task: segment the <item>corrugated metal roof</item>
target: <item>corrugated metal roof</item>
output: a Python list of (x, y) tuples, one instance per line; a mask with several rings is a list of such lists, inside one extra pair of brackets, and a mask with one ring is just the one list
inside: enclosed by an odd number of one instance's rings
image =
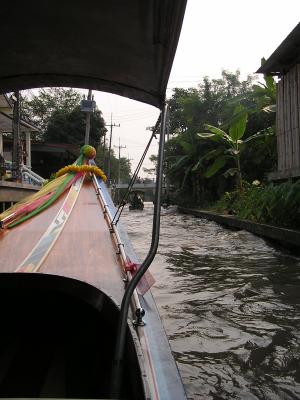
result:
[(292, 67), (300, 62), (300, 22), (280, 45), (266, 61), (257, 71), (257, 73), (261, 73), (273, 75), (282, 75), (288, 72)]
[[(4, 133), (12, 132), (12, 116), (0, 111), (0, 132), (6, 132)], [(40, 130), (35, 126), (21, 119), (20, 124), (21, 133), (22, 132), (36, 132)]]
[(5, 112), (11, 112), (12, 114), (13, 108), (9, 99), (7, 95), (3, 94), (0, 94), (0, 111)]

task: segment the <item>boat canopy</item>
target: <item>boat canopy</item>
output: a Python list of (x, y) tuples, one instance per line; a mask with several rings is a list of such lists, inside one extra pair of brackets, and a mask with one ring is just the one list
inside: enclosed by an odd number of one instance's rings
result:
[(51, 0), (28, 0), (21, 2), (6, 1), (2, 3), (0, 9), (1, 56), (0, 71), (0, 94), (18, 90), (41, 87), (65, 86), (81, 88), (88, 88), (117, 94), (161, 108), (164, 101), (166, 89), (179, 37), (187, 0), (75, 0), (71, 1)]

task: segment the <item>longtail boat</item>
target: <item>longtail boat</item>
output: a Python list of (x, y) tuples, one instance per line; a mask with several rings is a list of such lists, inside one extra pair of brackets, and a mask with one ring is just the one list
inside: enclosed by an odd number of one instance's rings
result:
[(161, 110), (159, 147), (152, 238), (145, 261), (139, 260), (124, 228), (116, 216), (117, 212), (105, 183), (105, 174), (94, 164), (95, 151), (90, 145), (83, 146), (79, 157), (74, 164), (64, 169), (38, 192), (0, 214), (0, 302), (1, 318), (0, 341), (0, 398), (59, 398), (186, 399), (186, 394), (175, 362), (150, 288), (154, 280), (148, 269), (156, 253), (159, 239), (161, 187), (166, 114), (165, 100), (167, 84), (179, 37), (187, 0), (110, 0), (64, 1), (29, 0), (25, 2), (4, 2), (0, 8), (0, 31), (2, 40), (0, 70), (0, 93), (40, 87), (67, 86), (105, 91), (123, 96), (155, 106)]

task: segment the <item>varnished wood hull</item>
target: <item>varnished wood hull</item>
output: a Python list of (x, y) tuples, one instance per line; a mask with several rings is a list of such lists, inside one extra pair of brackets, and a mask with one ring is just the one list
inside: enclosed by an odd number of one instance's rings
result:
[[(108, 228), (91, 182), (86, 181), (83, 185), (74, 208), (62, 232), (38, 272), (65, 276), (89, 283), (111, 295), (118, 304), (122, 300), (123, 289), (122, 274), (117, 256), (110, 235)], [(25, 258), (53, 220), (64, 199), (63, 197), (49, 209), (26, 222), (10, 230), (2, 232), (0, 238), (0, 252), (1, 256), (0, 267), (0, 272), (14, 272)]]

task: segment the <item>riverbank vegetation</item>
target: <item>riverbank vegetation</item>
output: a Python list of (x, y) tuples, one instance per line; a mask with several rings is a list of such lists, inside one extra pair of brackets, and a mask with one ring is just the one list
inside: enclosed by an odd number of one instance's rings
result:
[[(276, 83), (272, 77), (264, 77), (260, 83), (254, 75), (242, 80), (239, 72), (233, 73), (223, 71), (221, 79), (204, 78), (197, 88), (183, 89), (175, 88), (169, 101), (171, 138), (167, 144), (165, 166), (166, 176), (174, 192), (175, 202), (180, 205), (207, 208), (211, 208), (213, 203), (218, 210), (237, 215), (242, 218), (250, 219), (254, 221), (300, 228), (299, 212), (300, 206), (300, 184), (289, 182), (278, 185), (268, 183), (267, 175), (276, 169), (277, 156), (275, 119)], [(259, 182), (258, 186), (252, 185), (253, 182)]]
[(264, 185), (255, 180), (252, 185), (247, 185), (242, 192), (238, 191), (226, 192), (220, 200), (214, 205), (210, 209), (219, 213), (232, 215), (236, 215), (240, 218), (250, 220), (254, 222), (269, 224), (290, 228), (300, 229), (300, 181), (294, 182), (285, 182), (278, 184), (270, 184)]

